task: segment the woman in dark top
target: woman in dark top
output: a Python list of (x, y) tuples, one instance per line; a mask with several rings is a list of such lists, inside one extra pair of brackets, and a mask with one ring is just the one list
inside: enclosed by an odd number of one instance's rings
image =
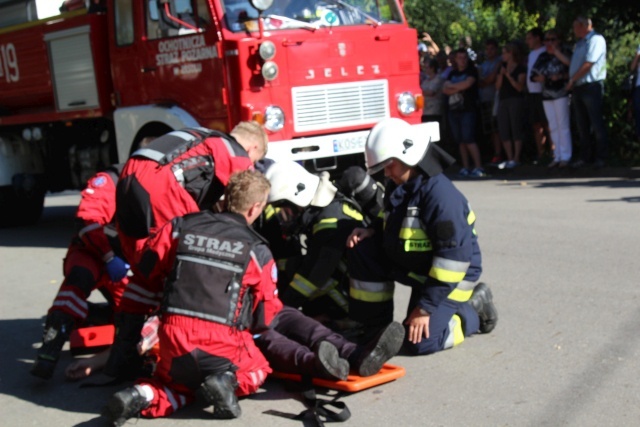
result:
[(519, 44), (512, 42), (503, 47), (503, 64), (496, 82), (496, 87), (499, 93), (498, 118), (498, 131), (503, 144), (507, 160), (499, 165), (500, 169), (516, 167), (519, 163), (524, 134), (525, 112), (525, 105), (524, 90), (526, 86), (526, 67), (522, 65), (524, 57), (523, 51)]
[(551, 30), (545, 34), (544, 43), (546, 51), (542, 52), (533, 67), (530, 79), (543, 84), (542, 96), (545, 113), (549, 126), (550, 135), (555, 147), (554, 152), (554, 159), (548, 166), (549, 168), (560, 167), (566, 167), (572, 156), (572, 143), (570, 127), (569, 98), (566, 88), (569, 78), (570, 51), (562, 48), (561, 41), (557, 31)]
[[(478, 100), (478, 90), (477, 86), (478, 74), (476, 67), (469, 59), (467, 51), (459, 48), (455, 53), (456, 68), (449, 74), (442, 91), (447, 97), (450, 129), (454, 140), (458, 145), (463, 167), (458, 174), (462, 176), (475, 178), (485, 176), (484, 171), (481, 166), (480, 152), (475, 139), (476, 129), (476, 112)], [(473, 163), (473, 169), (470, 169), (470, 159)]]

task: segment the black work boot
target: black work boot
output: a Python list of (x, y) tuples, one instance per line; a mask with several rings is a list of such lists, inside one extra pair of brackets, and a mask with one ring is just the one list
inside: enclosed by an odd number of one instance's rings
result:
[(75, 319), (70, 315), (61, 311), (52, 311), (47, 317), (44, 330), (42, 346), (38, 350), (36, 360), (30, 371), (32, 375), (45, 379), (51, 378), (57, 364), (62, 348), (67, 340), (75, 324)]
[(468, 302), (478, 314), (480, 321), (480, 327), (479, 331), (482, 333), (490, 333), (495, 327), (498, 320), (498, 314), (494, 304), (491, 289), (484, 283), (480, 283), (474, 287), (472, 296)]
[(202, 384), (201, 389), (202, 394), (209, 404), (214, 405), (213, 418), (218, 419), (231, 419), (240, 417), (241, 411), (235, 391), (238, 386), (236, 374), (227, 370), (226, 372), (209, 375)]
[(335, 380), (346, 380), (349, 372), (349, 364), (347, 360), (340, 357), (337, 348), (332, 344), (326, 341), (322, 341), (319, 345), (315, 353), (315, 371), (313, 376), (320, 378)]
[(371, 341), (363, 348), (357, 350), (357, 354), (355, 362), (352, 366), (360, 376), (364, 377), (371, 376), (379, 372), (383, 365), (390, 359), (398, 353), (404, 341), (405, 329), (399, 322), (393, 322), (388, 325)]
[(109, 358), (103, 371), (106, 375), (118, 378), (131, 379), (137, 378), (140, 374), (143, 362), (142, 357), (138, 354), (137, 345), (140, 340), (142, 328), (146, 319), (146, 315), (126, 313), (116, 313), (114, 316), (114, 325), (116, 329), (115, 335)]
[(140, 392), (138, 388), (134, 386), (120, 391), (114, 394), (109, 400), (103, 410), (103, 415), (109, 418), (110, 421), (113, 425), (118, 427), (123, 425), (128, 419), (139, 415), (140, 411), (148, 407), (149, 403), (146, 399)]

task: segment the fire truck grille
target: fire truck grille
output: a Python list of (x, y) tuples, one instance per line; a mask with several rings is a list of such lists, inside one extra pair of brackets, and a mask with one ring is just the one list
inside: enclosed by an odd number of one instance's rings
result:
[(295, 132), (313, 131), (369, 124), (373, 124), (389, 116), (388, 91), (388, 80), (374, 80), (348, 83), (331, 84), (305, 87), (296, 87), (292, 89), (294, 127)]

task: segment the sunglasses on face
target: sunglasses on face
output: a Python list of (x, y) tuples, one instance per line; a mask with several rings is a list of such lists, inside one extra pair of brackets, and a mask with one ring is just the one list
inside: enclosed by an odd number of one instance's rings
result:
[(558, 39), (554, 37), (547, 37), (549, 38), (545, 38), (544, 41), (555, 41)]

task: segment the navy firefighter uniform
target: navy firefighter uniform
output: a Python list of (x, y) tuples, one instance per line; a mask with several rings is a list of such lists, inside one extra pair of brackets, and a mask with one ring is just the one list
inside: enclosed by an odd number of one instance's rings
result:
[[(399, 119), (389, 119), (379, 123), (372, 131), (367, 142), (367, 162), (371, 172), (383, 169), (393, 182), (387, 187), (384, 220), (377, 223), (372, 237), (363, 239), (349, 252), (350, 284), (350, 314), (353, 319), (373, 326), (387, 323), (392, 320), (394, 281), (411, 286), (412, 290), (405, 323), (408, 329), (412, 318), (422, 316), (428, 318), (428, 330), (415, 342), (407, 341), (410, 350), (418, 354), (429, 354), (458, 345), (467, 337), (479, 331), (489, 332), (497, 320), (489, 289), (479, 281), (482, 270), (481, 254), (475, 227), (475, 215), (466, 198), (442, 172), (442, 166), (448, 166), (452, 160), (434, 144), (423, 141), (407, 123)], [(383, 141), (391, 147), (397, 141), (398, 150), (388, 149), (381, 156), (377, 145)], [(475, 289), (477, 293), (474, 301), (470, 302)]]

